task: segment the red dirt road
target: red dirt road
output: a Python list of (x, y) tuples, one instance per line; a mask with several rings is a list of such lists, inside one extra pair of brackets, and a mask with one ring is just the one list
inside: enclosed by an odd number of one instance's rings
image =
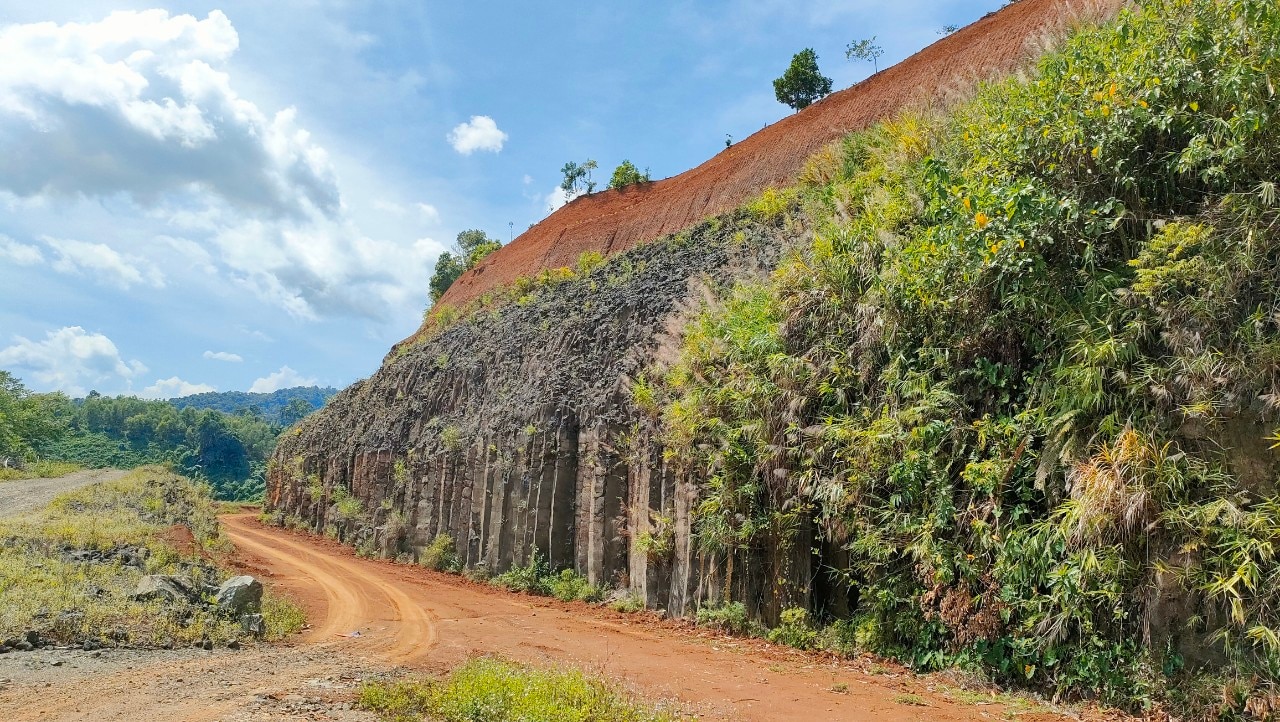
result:
[[(856, 665), (821, 660), (811, 656), (766, 648), (763, 644), (707, 634), (676, 623), (644, 622), (645, 617), (621, 615), (580, 604), (569, 604), (509, 593), (456, 577), (410, 566), (356, 558), (350, 549), (323, 538), (264, 527), (249, 515), (223, 517), (224, 529), (240, 551), (242, 563), (288, 591), (311, 611), (314, 627), (306, 641), (313, 644), (338, 644), (349, 653), (441, 673), (473, 655), (495, 653), (511, 659), (537, 664), (570, 664), (621, 682), (648, 697), (680, 700), (682, 707), (705, 718), (741, 720), (946, 720), (983, 719), (1000, 708), (959, 704), (928, 690), (922, 679), (906, 677), (904, 683), (863, 672)], [(908, 692), (924, 699), (928, 708), (909, 704)]]
[(139, 722), (260, 722), (264, 720), (330, 720), (334, 722), (374, 722), (373, 715), (350, 708), (359, 679), (441, 675), (472, 656), (490, 654), (537, 665), (570, 665), (609, 679), (646, 698), (663, 702), (696, 719), (748, 721), (904, 720), (1061, 719), (1028, 703), (1011, 708), (948, 687), (939, 679), (916, 676), (865, 660), (835, 661), (751, 640), (734, 639), (649, 615), (623, 615), (592, 606), (514, 594), (456, 576), (354, 556), (353, 550), (321, 537), (262, 526), (251, 513), (222, 517), (224, 531), (238, 548), (231, 561), (307, 607), (312, 629), (290, 643), (219, 651), (46, 650), (0, 657), (0, 721), (21, 722), (60, 720)]

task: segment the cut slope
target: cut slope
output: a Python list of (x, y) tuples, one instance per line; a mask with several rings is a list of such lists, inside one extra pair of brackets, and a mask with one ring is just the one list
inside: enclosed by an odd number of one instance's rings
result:
[(1113, 13), (1125, 0), (1021, 0), (944, 38), (898, 64), (755, 133), (697, 167), (673, 177), (642, 186), (601, 192), (575, 200), (540, 222), (458, 279), (441, 298), (439, 303), (460, 307), (491, 291), (544, 268), (572, 267), (583, 251), (596, 251), (609, 255), (683, 229), (704, 218), (730, 210), (770, 186), (787, 184), (795, 178), (807, 158), (826, 144), (917, 104), (943, 102), (953, 90), (971, 88), (977, 80), (1013, 71), (1030, 56), (1028, 45), (1077, 20)]

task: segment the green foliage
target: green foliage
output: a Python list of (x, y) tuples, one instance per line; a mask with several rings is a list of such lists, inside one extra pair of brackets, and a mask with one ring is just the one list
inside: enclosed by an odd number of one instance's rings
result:
[(745, 605), (741, 602), (730, 602), (721, 604), (701, 606), (696, 613), (696, 621), (698, 625), (713, 628), (730, 634), (742, 636), (751, 633), (753, 626), (747, 614)]
[(644, 610), (645, 606), (643, 599), (637, 595), (629, 593), (625, 596), (615, 600), (609, 604), (610, 608), (621, 613), (634, 613)]
[(652, 560), (659, 561), (670, 559), (674, 553), (675, 547), (675, 529), (673, 517), (656, 512), (650, 512), (650, 521), (649, 528), (640, 531), (635, 537), (635, 549)]
[(1081, 28), (1026, 77), (994, 84), (947, 117), (905, 116), (852, 136), (807, 174), (801, 197), (814, 239), (766, 280), (737, 284), (686, 327), (680, 360), (649, 374), (669, 461), (702, 482), (694, 529), (703, 550), (725, 559), (730, 590), (735, 559), (792, 546), (807, 527), (841, 550), (840, 564), (819, 550), (815, 559), (852, 593), (853, 616), (839, 631), (840, 644), (898, 657), (923, 670), (954, 664), (977, 665), (998, 679), (1135, 707), (1163, 700), (1198, 666), (1257, 683), (1231, 698), (1237, 711), (1280, 681), (1280, 564), (1273, 551), (1280, 539), (1273, 459), (1237, 447), (1264, 448), (1280, 413), (1280, 241), (1274, 180), (1280, 173), (1276, 80), (1280, 75), (1280, 7), (1260, 0), (1151, 0), (1102, 27)]
[(756, 219), (766, 222), (771, 222), (781, 218), (796, 201), (796, 195), (794, 191), (788, 190), (779, 190), (773, 187), (765, 189), (759, 197), (747, 203), (746, 208)]
[(589, 159), (581, 164), (571, 161), (566, 163), (561, 170), (563, 180), (560, 186), (567, 196), (574, 197), (584, 193), (589, 194), (593, 192), (596, 184), (591, 178), (591, 173), (599, 166), (595, 160)]
[(546, 722), (606, 720), (613, 722), (663, 722), (677, 718), (635, 701), (603, 682), (571, 669), (540, 670), (492, 658), (475, 658), (454, 671), (446, 680), (438, 683), (366, 683), (360, 689), (358, 701), (361, 708), (376, 712), (384, 719), (398, 722), (428, 718), (445, 722), (501, 722), (507, 720)]
[(778, 78), (773, 81), (775, 95), (778, 101), (797, 110), (804, 109), (817, 100), (831, 93), (832, 87), (832, 79), (821, 75), (818, 67), (816, 54), (812, 49), (806, 48), (794, 56), (788, 69)]
[(552, 596), (563, 601), (574, 601), (595, 602), (600, 600), (602, 596), (601, 590), (588, 582), (585, 576), (577, 574), (573, 569), (563, 569), (560, 573), (543, 580), (542, 585)]
[(38, 457), (37, 447), (54, 442), (64, 436), (70, 402), (63, 394), (35, 394), (27, 390), (21, 381), (8, 372), (0, 370), (0, 460), (6, 459), (18, 462), (33, 461)]
[(809, 649), (814, 647), (819, 635), (810, 623), (807, 610), (802, 608), (788, 608), (781, 612), (779, 625), (768, 632), (767, 639), (771, 642), (785, 645), (800, 649)]
[(488, 237), (484, 230), (470, 229), (459, 233), (453, 248), (441, 254), (437, 261), (429, 286), (432, 302), (438, 301), (458, 277), (475, 266), (487, 256), (501, 248), (502, 244), (498, 240)]
[(650, 176), (647, 169), (643, 174), (628, 160), (624, 160), (614, 171), (608, 186), (609, 189), (622, 189), (628, 186), (651, 182)]
[(492, 583), (514, 591), (543, 595), (547, 595), (549, 591), (546, 582), (551, 575), (551, 571), (544, 557), (534, 547), (526, 565), (522, 566), (516, 565), (507, 571), (492, 578)]
[[(849, 43), (846, 49), (846, 58), (851, 60), (855, 59), (872, 62), (876, 72), (878, 72), (878, 58), (883, 55), (884, 51), (882, 47), (875, 44), (876, 36), (866, 39), (860, 39)], [(948, 33), (956, 30), (955, 26), (948, 26)]]
[(441, 533), (436, 536), (428, 546), (421, 551), (419, 559), (422, 566), (439, 571), (456, 571), (459, 565), (459, 561), (453, 537), (447, 534)]
[(170, 403), (180, 410), (187, 408), (216, 410), (230, 415), (246, 415), (252, 418), (259, 418), (281, 427), (291, 426), (323, 405), (339, 391), (333, 387), (287, 387), (270, 393), (262, 393), (231, 391), (227, 392), (208, 392), (170, 399)]

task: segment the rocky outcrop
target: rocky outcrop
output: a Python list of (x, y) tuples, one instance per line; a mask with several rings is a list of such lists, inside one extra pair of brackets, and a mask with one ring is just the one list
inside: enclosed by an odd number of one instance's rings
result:
[[(636, 248), (588, 272), (529, 293), (497, 311), (483, 312), (417, 343), (398, 347), (374, 376), (351, 386), (281, 441), (269, 471), (268, 508), (381, 555), (414, 557), (440, 533), (452, 536), (462, 565), (502, 571), (543, 554), (553, 567), (574, 568), (602, 586), (631, 588), (651, 605), (680, 613), (705, 590), (713, 573), (714, 561), (700, 558), (688, 535), (697, 490), (671, 472), (656, 441), (644, 429), (631, 400), (631, 381), (659, 352), (664, 331), (699, 298), (698, 288), (769, 269), (781, 255), (786, 238), (803, 238), (801, 228), (754, 222), (745, 212)], [(634, 539), (642, 531), (660, 534), (670, 541), (670, 553), (636, 553)]]

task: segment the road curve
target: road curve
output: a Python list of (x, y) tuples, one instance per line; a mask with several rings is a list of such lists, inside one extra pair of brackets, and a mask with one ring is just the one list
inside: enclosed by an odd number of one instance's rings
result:
[(766, 647), (757, 641), (729, 639), (672, 623), (649, 622), (584, 605), (514, 594), (414, 566), (356, 557), (351, 549), (326, 538), (262, 525), (253, 514), (222, 516), (223, 530), (239, 549), (241, 563), (300, 600), (310, 611), (313, 626), (307, 644), (340, 645), (340, 649), (386, 662), (442, 672), (477, 654), (495, 654), (533, 664), (570, 664), (619, 681), (650, 697), (674, 699), (703, 718), (743, 720), (920, 720), (923, 708), (902, 703), (906, 692), (927, 702), (929, 720), (975, 720), (987, 717), (994, 707), (961, 704), (929, 690), (919, 677), (868, 675), (859, 666)]

